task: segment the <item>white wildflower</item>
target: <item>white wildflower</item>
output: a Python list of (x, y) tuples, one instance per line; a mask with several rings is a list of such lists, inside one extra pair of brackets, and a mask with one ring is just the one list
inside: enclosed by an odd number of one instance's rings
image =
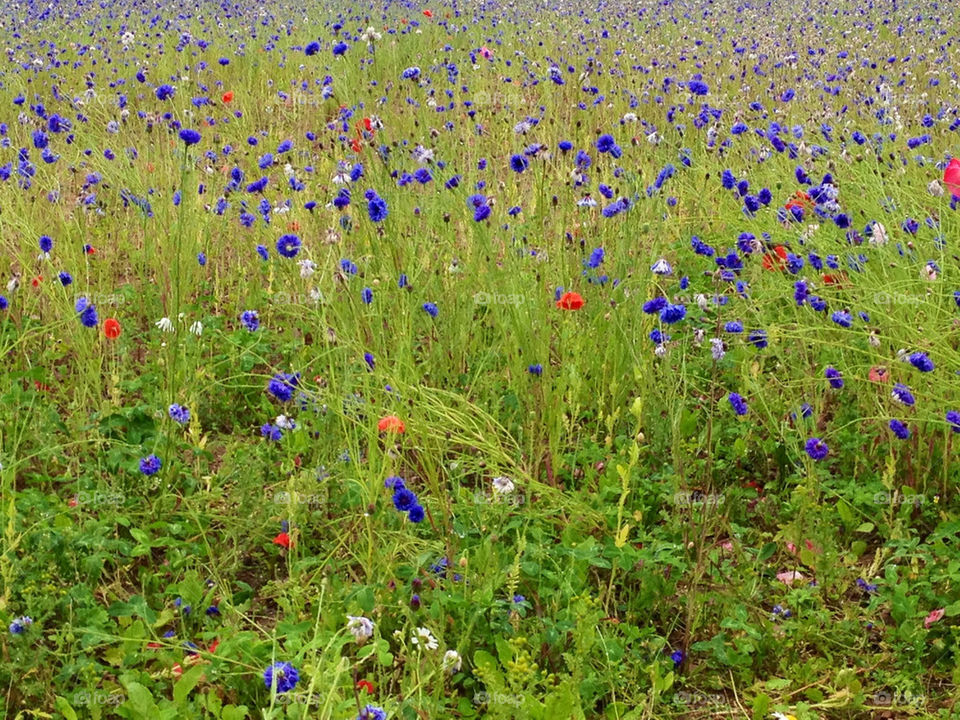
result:
[(163, 317), (155, 323), (155, 326), (164, 332), (174, 332), (174, 326), (169, 317)]
[(373, 635), (374, 623), (370, 620), (361, 616), (347, 616), (348, 621), (347, 628), (350, 633), (355, 637), (357, 643), (361, 644)]
[(300, 269), (300, 277), (306, 279), (313, 275), (316, 270), (316, 264), (311, 260), (307, 259), (303, 259), (298, 262)]
[(448, 673), (453, 674), (459, 671), (462, 666), (462, 659), (458, 652), (454, 650), (449, 650), (444, 653), (442, 664), (443, 667)]
[(499, 476), (492, 479), (493, 492), (498, 495), (506, 495), (512, 493), (516, 487), (510, 478), (503, 476)]
[(439, 646), (437, 641), (428, 628), (424, 627), (418, 627), (412, 638), (412, 644), (422, 647), (428, 650), (436, 650)]

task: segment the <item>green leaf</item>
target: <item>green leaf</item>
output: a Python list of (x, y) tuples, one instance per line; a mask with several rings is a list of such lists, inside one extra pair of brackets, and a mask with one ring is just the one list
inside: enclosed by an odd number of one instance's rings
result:
[(752, 707), (753, 715), (753, 720), (764, 720), (767, 716), (771, 701), (770, 697), (764, 693), (759, 693), (754, 699)]
[(199, 682), (205, 670), (204, 665), (196, 665), (183, 674), (181, 678), (174, 686), (173, 695), (174, 702), (179, 706), (183, 704), (189, 694), (196, 686)]
[(855, 532), (866, 533), (872, 532), (876, 526), (872, 523), (868, 522), (864, 522), (856, 528)]
[(78, 717), (75, 711), (67, 700), (61, 696), (57, 696), (55, 700), (55, 709), (59, 711), (63, 716), (65, 720), (78, 720)]

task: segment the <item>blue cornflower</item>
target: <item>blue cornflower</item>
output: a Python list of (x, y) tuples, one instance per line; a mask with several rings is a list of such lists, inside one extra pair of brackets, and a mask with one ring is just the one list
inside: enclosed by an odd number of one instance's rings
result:
[(368, 286), (362, 289), (361, 297), (363, 304), (368, 304), (372, 303), (373, 297), (373, 292)]
[(284, 662), (276, 662), (266, 668), (263, 674), (265, 686), (269, 690), (275, 685), (277, 694), (285, 693), (293, 689), (299, 681), (299, 673), (290, 663)]
[(605, 251), (601, 246), (593, 250), (585, 263), (587, 267), (595, 269), (601, 265), (605, 256)]
[(240, 317), (241, 323), (251, 332), (255, 332), (259, 327), (260, 323), (257, 311), (253, 310), (245, 310)]
[(953, 433), (960, 433), (960, 412), (954, 410), (946, 412), (945, 418)]
[(169, 416), (176, 422), (182, 425), (188, 423), (190, 418), (190, 409), (175, 403), (169, 406), (168, 411)]
[(913, 406), (915, 403), (915, 399), (910, 390), (907, 386), (901, 383), (896, 383), (893, 388), (891, 395), (894, 400), (899, 403), (908, 406)]
[(285, 234), (278, 239), (276, 244), (277, 250), (282, 256), (289, 258), (293, 258), (299, 253), (302, 243), (299, 237), (293, 234)]
[(404, 79), (413, 79), (417, 78), (420, 74), (420, 67), (412, 66), (402, 71), (401, 76)]
[(831, 387), (835, 389), (843, 389), (844, 383), (841, 372), (831, 366), (828, 366), (824, 372), (825, 377), (827, 378)]
[(850, 313), (844, 309), (840, 311), (836, 311), (832, 314), (831, 318), (834, 322), (842, 327), (847, 328), (851, 327), (852, 323), (852, 317)]
[(86, 327), (90, 328), (95, 327), (98, 323), (98, 317), (96, 311), (95, 306), (88, 301), (86, 297), (79, 297), (75, 304), (75, 309), (79, 316), (81, 323)]
[(683, 320), (686, 315), (686, 307), (681, 304), (667, 304), (660, 312), (660, 317), (661, 321), (667, 324), (672, 324)]
[(139, 463), (139, 468), (141, 473), (146, 476), (151, 476), (157, 473), (160, 469), (162, 465), (162, 460), (154, 454), (151, 454), (146, 457), (142, 458)]
[(310, 56), (317, 54), (320, 49), (320, 44), (316, 41), (312, 41), (305, 46), (305, 55)]
[(425, 513), (424, 509), (421, 505), (417, 504), (409, 509), (408, 516), (409, 520), (414, 523), (418, 523), (422, 522), (425, 517)]
[(650, 300), (646, 301), (642, 307), (643, 312), (646, 314), (653, 314), (658, 313), (666, 307), (668, 303), (667, 299), (664, 297), (657, 297)]
[(9, 303), (8, 299), (4, 296), (0, 295), (0, 311), (5, 310), (9, 307)]
[(741, 416), (746, 415), (748, 411), (748, 407), (744, 398), (737, 393), (731, 392), (728, 396), (728, 400), (736, 415)]
[(155, 94), (158, 100), (164, 100), (168, 99), (174, 95), (175, 91), (173, 87), (168, 84), (163, 84), (156, 89)]
[(757, 329), (750, 332), (747, 339), (749, 343), (753, 345), (758, 349), (762, 349), (768, 346), (767, 332), (761, 329)]
[(375, 369), (375, 358), (373, 354), (369, 352), (364, 352), (364, 360), (368, 367), (371, 372)]
[(933, 371), (935, 367), (934, 364), (924, 352), (914, 352), (909, 357), (909, 362), (916, 368), (922, 372), (929, 372)]
[(332, 50), (334, 56), (341, 56), (345, 53), (349, 46), (343, 42), (335, 44)]
[(42, 252), (48, 253), (52, 250), (53, 244), (53, 239), (46, 235), (44, 235), (39, 238), (39, 246)]
[(299, 380), (299, 373), (290, 374), (286, 373), (278, 373), (273, 376), (268, 383), (267, 389), (269, 393), (282, 402), (289, 401), (293, 394), (293, 390), (297, 387)]
[(910, 430), (904, 423), (897, 419), (891, 419), (889, 422), (889, 429), (900, 439), (908, 439), (910, 436)]
[(202, 136), (198, 131), (191, 129), (182, 129), (179, 133), (180, 139), (188, 146), (196, 144), (200, 141)]
[(729, 321), (725, 324), (724, 328), (726, 332), (735, 334), (743, 332), (743, 322), (736, 320), (734, 321)]
[(384, 483), (385, 488), (389, 489), (398, 490), (406, 487), (402, 478), (398, 476), (391, 476), (387, 477)]
[(257, 245), (256, 250), (259, 256), (265, 261), (269, 259), (269, 252), (267, 248), (263, 245)]
[(407, 512), (412, 508), (417, 505), (417, 497), (413, 492), (405, 487), (395, 490), (392, 500), (395, 507), (398, 511)]
[(596, 140), (596, 147), (599, 152), (604, 153), (611, 152), (616, 146), (616, 142), (612, 135), (608, 134), (603, 134)]
[(72, 285), (73, 279), (69, 272), (63, 271), (59, 273), (58, 278), (62, 285), (65, 286)]
[(260, 427), (261, 435), (269, 440), (276, 442), (282, 438), (282, 431), (277, 425), (267, 423)]
[(201, 267), (205, 267), (207, 262), (207, 258), (205, 252), (200, 252), (197, 256), (198, 263)]
[(513, 171), (517, 173), (521, 173), (525, 171), (529, 165), (529, 162), (523, 155), (515, 154), (510, 159), (510, 166)]
[(408, 279), (406, 273), (401, 273), (398, 280), (398, 288), (402, 289), (408, 286)]
[(357, 717), (357, 720), (386, 720), (387, 716), (384, 710), (368, 703), (360, 712)]
[(28, 616), (22, 616), (15, 619), (10, 623), (9, 628), (10, 633), (16, 635), (22, 634), (25, 632), (26, 628), (33, 624), (33, 620)]
[(432, 317), (436, 318), (439, 312), (437, 305), (433, 303), (427, 302), (422, 305), (422, 309), (426, 312)]
[(670, 654), (670, 658), (673, 662), (675, 667), (679, 667), (682, 663), (684, 659), (685, 655), (683, 651), (678, 649), (674, 651)]
[(829, 452), (829, 449), (827, 445), (821, 438), (811, 437), (805, 442), (805, 450), (809, 457), (815, 461), (819, 461), (825, 458)]
[(528, 373), (538, 377), (542, 375), (543, 369), (542, 364), (532, 364), (528, 366)]
[(380, 197), (375, 195), (368, 200), (368, 214), (371, 221), (377, 223), (382, 222), (388, 215), (388, 207), (386, 201)]

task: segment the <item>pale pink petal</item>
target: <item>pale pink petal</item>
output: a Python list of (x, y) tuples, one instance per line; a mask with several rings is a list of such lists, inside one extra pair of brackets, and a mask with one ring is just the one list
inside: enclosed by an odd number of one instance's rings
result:
[(924, 621), (924, 627), (929, 628), (943, 617), (945, 612), (945, 608), (942, 608), (931, 611)]
[(777, 574), (776, 579), (785, 584), (790, 585), (794, 582), (803, 580), (804, 576), (798, 571), (786, 571)]

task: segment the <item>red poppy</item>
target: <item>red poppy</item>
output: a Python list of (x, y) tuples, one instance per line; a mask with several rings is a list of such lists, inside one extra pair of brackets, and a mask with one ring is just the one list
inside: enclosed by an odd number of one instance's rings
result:
[(78, 504), (78, 498), (75, 496), (68, 501), (68, 506), (72, 508), (77, 506)]
[(288, 230), (295, 232), (299, 231), (301, 228), (299, 221), (292, 221), (287, 226)]
[(39, 287), (39, 286), (43, 279), (43, 275), (39, 275), (32, 279), (31, 283), (34, 288)]
[(36, 391), (50, 391), (51, 389), (49, 385), (44, 384), (39, 381), (35, 380), (34, 383)]
[(370, 681), (366, 680), (360, 680), (356, 682), (356, 687), (358, 690), (362, 689), (368, 694), (374, 694), (374, 685)]
[(764, 253), (762, 263), (763, 268), (767, 270), (783, 270), (787, 257), (787, 252), (784, 246), (778, 245), (773, 247), (773, 253)]
[(841, 286), (845, 284), (847, 277), (845, 273), (840, 273), (836, 274), (824, 274), (821, 276), (823, 281), (826, 285), (834, 285)]
[(373, 132), (372, 122), (369, 117), (364, 117), (362, 122), (364, 127), (367, 132)]
[(556, 301), (556, 307), (565, 310), (578, 310), (584, 306), (585, 302), (582, 296), (575, 292), (567, 292), (562, 295), (560, 299)]
[(150, 642), (146, 645), (148, 649), (159, 649), (163, 646), (162, 645), (161, 643), (154, 642)]
[(360, 141), (357, 137), (352, 141), (351, 145), (351, 149), (352, 148), (354, 152), (360, 152), (361, 150), (361, 146)]
[(944, 182), (951, 194), (955, 198), (960, 199), (960, 159), (956, 158), (952, 158), (949, 164), (945, 169), (943, 178)]
[(807, 212), (812, 210), (814, 204), (808, 193), (798, 190), (785, 205), (785, 207), (788, 211), (794, 207), (798, 207)]
[(120, 323), (115, 318), (107, 318), (104, 322), (103, 330), (105, 337), (112, 340), (118, 338), (122, 331)]
[(429, 18), (432, 18), (433, 14), (429, 9), (423, 11), (423, 15)]
[(225, 103), (231, 103), (234, 98), (234, 91), (226, 91), (222, 96), (222, 101)]
[(380, 419), (378, 423), (378, 432), (394, 432), (400, 434), (405, 433), (405, 424), (401, 419), (393, 415), (389, 415)]
[[(91, 255), (95, 254), (96, 251), (94, 247), (90, 245), (86, 245), (85, 250), (86, 254)], [(151, 171), (153, 170), (152, 163), (151, 165)]]
[(216, 650), (220, 643), (220, 641), (217, 637), (214, 641), (208, 648), (208, 652), (212, 654), (215, 653)]
[(288, 532), (280, 532), (273, 540), (273, 544), (276, 544), (288, 549), (291, 547), (291, 541)]

